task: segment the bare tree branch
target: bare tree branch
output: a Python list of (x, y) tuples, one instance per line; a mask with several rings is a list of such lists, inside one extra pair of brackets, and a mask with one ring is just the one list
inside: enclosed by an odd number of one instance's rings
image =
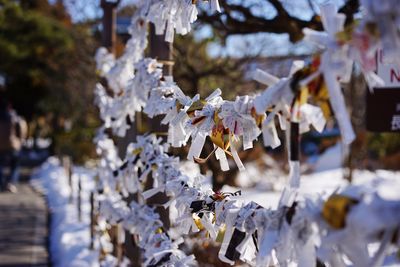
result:
[[(248, 34), (264, 32), (283, 34), (281, 33), (287, 33), (291, 42), (297, 42), (303, 38), (302, 30), (306, 27), (317, 30), (322, 30), (322, 24), (319, 16), (315, 14), (310, 20), (304, 20), (290, 15), (279, 0), (263, 0), (271, 4), (275, 9), (277, 14), (273, 19), (268, 19), (264, 17), (256, 16), (252, 13), (250, 7), (244, 5), (245, 0), (240, 4), (234, 4), (224, 1), (220, 4), (224, 12), (211, 15), (203, 13), (199, 15), (199, 19), (203, 22), (210, 24), (221, 36), (225, 38), (230, 35), (241, 34)], [(340, 8), (339, 12), (346, 14), (347, 18), (347, 23), (353, 20), (353, 15), (358, 11), (359, 5), (359, 0), (348, 0), (344, 6)], [(244, 19), (238, 18), (237, 14), (240, 14)]]

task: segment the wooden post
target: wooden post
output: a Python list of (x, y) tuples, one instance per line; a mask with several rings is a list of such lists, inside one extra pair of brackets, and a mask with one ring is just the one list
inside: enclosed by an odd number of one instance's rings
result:
[(82, 188), (81, 179), (81, 175), (78, 175), (78, 188), (77, 203), (78, 217), (78, 221), (81, 222), (82, 220), (81, 203), (82, 202), (81, 199)]
[[(152, 23), (150, 26), (150, 56), (160, 61), (164, 64), (163, 73), (164, 76), (168, 76), (172, 75), (173, 70), (172, 53), (173, 48), (172, 43), (165, 42), (165, 35), (155, 35), (155, 28)], [(161, 117), (156, 117), (149, 120), (150, 128), (152, 132), (167, 132), (169, 128), (165, 125), (161, 125)], [(160, 218), (166, 230), (168, 230), (170, 225), (169, 214), (169, 210), (162, 207), (157, 207), (156, 210), (160, 215)], [(159, 193), (154, 196), (148, 199), (146, 204), (162, 204), (168, 201), (168, 198), (165, 194)], [(147, 180), (145, 188), (152, 188), (153, 180), (150, 176)]]
[(300, 140), (299, 123), (295, 122), (291, 122), (290, 125), (290, 148), (289, 146), (290, 152), (290, 161), (300, 161)]
[(94, 244), (95, 226), (94, 209), (94, 194), (92, 191), (90, 194), (90, 249), (93, 250), (94, 248)]
[(102, 36), (102, 45), (108, 49), (111, 53), (115, 54), (116, 34), (116, 8), (118, 5), (120, 1), (111, 2), (106, 0), (101, 0), (101, 6), (103, 10), (102, 27), (103, 27)]
[(121, 223), (120, 222), (117, 226), (117, 247), (118, 245), (117, 254), (117, 258), (119, 262), (119, 265), (121, 265), (123, 260), (124, 253), (125, 235), (125, 231)]
[(73, 175), (72, 170), (71, 163), (69, 160), (68, 176), (68, 180), (71, 191), (70, 192), (70, 196), (69, 203), (72, 203), (73, 201), (74, 189), (72, 177)]
[[(345, 153), (348, 148), (348, 152), (347, 159), (345, 157), (343, 160), (343, 168), (343, 177), (351, 183), (353, 179), (354, 157), (354, 140), (352, 144), (346, 146), (344, 143), (342, 146), (342, 153), (344, 156), (344, 151)], [(348, 87), (349, 94), (350, 106), (353, 107), (354, 102), (355, 98), (354, 93), (355, 95), (355, 80), (356, 82), (355, 75), (355, 68), (353, 64), (349, 88)], [(353, 110), (351, 109), (350, 108), (349, 113), (353, 127), (355, 126), (354, 123)], [(356, 135), (356, 139), (357, 137), (357, 130), (359, 129), (355, 129)]]
[(68, 184), (70, 189), (69, 203), (72, 203), (73, 197), (73, 192), (72, 175), (72, 167), (71, 158), (68, 156), (64, 155), (61, 159), (62, 165), (66, 174), (68, 180)]
[[(111, 54), (112, 52), (115, 56), (116, 50), (115, 46), (116, 42), (116, 8), (120, 2), (120, 0), (114, 1), (113, 2), (105, 0), (101, 0), (101, 6), (103, 10), (103, 14), (102, 25), (103, 29), (102, 34), (102, 45), (108, 49)], [(121, 247), (118, 243), (118, 226), (112, 226), (109, 232), (111, 237), (114, 248), (113, 254), (118, 260), (120, 263), (122, 259), (122, 251)], [(121, 150), (121, 144), (118, 145), (119, 150)]]
[(150, 57), (154, 58), (163, 62), (164, 66), (163, 71), (164, 76), (171, 76), (173, 72), (173, 61), (172, 63), (173, 57), (172, 53), (173, 49), (173, 44), (171, 43), (165, 42), (165, 35), (156, 35), (155, 32), (155, 28), (153, 24), (150, 24), (150, 38), (149, 42), (150, 52)]
[[(141, 250), (138, 245), (138, 241), (133, 234), (126, 230), (125, 233), (125, 241), (124, 243), (125, 253), (127, 257), (130, 261), (132, 267), (138, 267), (142, 266), (141, 251)], [(129, 205), (132, 201), (138, 201), (138, 193), (134, 193), (136, 194), (130, 194), (127, 198), (126, 200)]]

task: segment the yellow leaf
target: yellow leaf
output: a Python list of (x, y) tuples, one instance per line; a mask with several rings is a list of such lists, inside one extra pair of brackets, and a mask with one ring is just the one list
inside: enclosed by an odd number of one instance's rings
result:
[(261, 128), (262, 124), (262, 122), (263, 122), (265, 118), (265, 114), (261, 115), (257, 114), (255, 109), (254, 106), (251, 110), (251, 114), (254, 119), (255, 119), (256, 123), (257, 126)]
[(218, 242), (222, 243), (223, 241), (226, 230), (226, 225), (223, 225), (219, 230), (219, 231), (216, 238), (216, 242)]
[(187, 113), (189, 117), (193, 117), (196, 110), (202, 110), (206, 103), (207, 102), (203, 100), (199, 100), (192, 103), (192, 104), (189, 108), (186, 113)]
[(141, 153), (142, 152), (142, 148), (137, 148), (133, 150), (132, 153), (133, 155), (137, 155)]
[(299, 100), (299, 104), (300, 106), (306, 103), (307, 103), (308, 98), (309, 94), (308, 88), (304, 87), (306, 88), (302, 88), (302, 90), (300, 92)]
[(346, 223), (346, 217), (351, 207), (357, 203), (357, 200), (351, 198), (346, 196), (336, 194), (329, 197), (328, 199), (324, 204), (322, 211), (322, 216), (327, 223), (332, 227), (336, 229), (341, 229), (345, 227)]
[(230, 131), (224, 127), (221, 119), (219, 119), (217, 112), (215, 112), (214, 117), (215, 124), (212, 130), (211, 136), (210, 137), (212, 142), (216, 145), (224, 150), (224, 151), (228, 149), (230, 145), (229, 137)]
[(204, 227), (201, 222), (200, 218), (195, 214), (193, 214), (193, 219), (195, 223), (199, 230), (203, 230), (204, 228)]

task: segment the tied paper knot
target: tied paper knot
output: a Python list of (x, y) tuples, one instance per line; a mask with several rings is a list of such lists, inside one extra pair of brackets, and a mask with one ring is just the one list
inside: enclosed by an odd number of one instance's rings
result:
[(253, 147), (253, 141), (257, 139), (261, 132), (254, 118), (252, 113), (253, 107), (253, 98), (246, 96), (241, 97), (236, 97), (235, 102), (231, 102), (227, 101), (222, 104), (221, 109), (218, 115), (222, 120), (224, 127), (229, 129), (234, 135), (243, 137), (243, 149), (245, 150)]
[(337, 13), (337, 9), (335, 5), (331, 4), (321, 5), (321, 16), (323, 25), (325, 32), (317, 32), (308, 28), (304, 29), (305, 39), (319, 45), (324, 51), (321, 57), (320, 72), (322, 73), (329, 92), (330, 101), (341, 132), (344, 144), (350, 144), (355, 138), (355, 134), (352, 127), (348, 113), (346, 109), (344, 99), (338, 79), (338, 78), (348, 82), (351, 72), (352, 62), (347, 55), (348, 49), (348, 45), (342, 45), (337, 42), (336, 34), (344, 29), (345, 15)]
[[(198, 12), (194, 1), (188, 0), (162, 0), (154, 2), (150, 7), (147, 15), (147, 19), (155, 24), (156, 34), (161, 35), (165, 33), (165, 42), (173, 42), (174, 30), (179, 34), (184, 35), (191, 31), (191, 24), (197, 20)], [(211, 7), (212, 11), (216, 11), (220, 12), (218, 0), (211, 0)]]

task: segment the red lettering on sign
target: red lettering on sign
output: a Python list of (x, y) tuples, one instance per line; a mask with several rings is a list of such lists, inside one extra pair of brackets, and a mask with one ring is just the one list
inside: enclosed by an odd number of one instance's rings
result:
[(400, 82), (400, 73), (394, 69), (392, 68), (390, 71), (390, 82), (394, 82), (394, 78), (395, 80), (396, 78), (397, 82)]

